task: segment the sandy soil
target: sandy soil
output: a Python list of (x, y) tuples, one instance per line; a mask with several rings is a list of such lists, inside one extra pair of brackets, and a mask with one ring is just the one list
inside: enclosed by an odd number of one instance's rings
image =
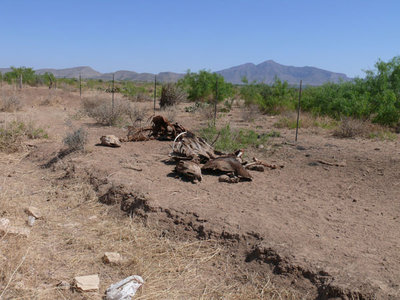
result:
[[(122, 129), (98, 126), (88, 117), (77, 119), (73, 117), (79, 106), (79, 98), (75, 94), (69, 102), (61, 101), (52, 106), (40, 106), (35, 103), (20, 115), (34, 119), (37, 124), (48, 127), (51, 137), (49, 141), (39, 141), (26, 159), (36, 169), (50, 160), (61, 147), (61, 140), (72, 123), (75, 128), (82, 125), (88, 128), (90, 141), (89, 151), (83, 155), (73, 154), (54, 165), (53, 169), (87, 176), (101, 201), (108, 205), (117, 204), (129, 214), (159, 227), (165, 235), (190, 237), (194, 239), (220, 239), (242, 267), (267, 272), (274, 282), (297, 290), (302, 297), (312, 299), (347, 298), (352, 299), (400, 299), (400, 201), (400, 157), (399, 138), (393, 142), (362, 139), (335, 139), (330, 132), (319, 128), (300, 130), (298, 143), (293, 142), (294, 130), (280, 130), (281, 137), (271, 138), (263, 149), (248, 149), (246, 153), (248, 159), (254, 156), (267, 162), (284, 166), (278, 169), (252, 173), (254, 181), (235, 184), (220, 183), (217, 176), (206, 175), (201, 183), (195, 184), (178, 179), (173, 172), (174, 166), (168, 159), (172, 143), (157, 141), (126, 143), (120, 148), (110, 148), (95, 146), (101, 135), (110, 134), (121, 136), (127, 133)], [(217, 122), (221, 125), (231, 122), (232, 127), (253, 128), (260, 133), (270, 132), (277, 117), (259, 116), (251, 123), (242, 122), (239, 107), (235, 107), (231, 113), (223, 115)], [(176, 119), (186, 127), (195, 131), (206, 122), (200, 115), (185, 113), (181, 104)]]

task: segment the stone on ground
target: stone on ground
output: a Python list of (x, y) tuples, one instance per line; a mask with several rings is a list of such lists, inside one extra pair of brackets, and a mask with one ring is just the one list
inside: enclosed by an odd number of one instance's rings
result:
[(34, 218), (38, 219), (42, 218), (42, 215), (39, 209), (33, 206), (30, 206), (26, 208), (25, 211), (29, 216), (33, 216)]
[(103, 262), (106, 263), (113, 264), (117, 264), (121, 262), (122, 260), (122, 258), (120, 254), (116, 252), (105, 252), (103, 258)]
[(105, 135), (100, 138), (101, 142), (101, 145), (105, 146), (114, 147), (121, 147), (121, 143), (118, 137), (117, 137), (113, 135)]
[(99, 284), (100, 280), (98, 274), (93, 275), (79, 276), (78, 276), (74, 278), (75, 285), (76, 289), (77, 289), (84, 292), (94, 291), (98, 291), (99, 289)]

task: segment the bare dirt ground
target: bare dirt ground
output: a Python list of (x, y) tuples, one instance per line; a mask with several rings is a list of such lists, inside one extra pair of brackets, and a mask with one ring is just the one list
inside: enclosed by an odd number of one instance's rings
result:
[[(100, 273), (102, 281), (100, 294), (110, 284), (129, 275), (141, 273), (149, 283), (141, 292), (139, 299), (235, 298), (248, 299), (259, 298), (328, 299), (332, 298), (355, 299), (400, 299), (400, 164), (399, 136), (395, 141), (334, 138), (329, 131), (318, 128), (300, 130), (299, 142), (294, 143), (294, 130), (279, 130), (282, 137), (270, 138), (263, 149), (247, 149), (246, 155), (285, 167), (263, 172), (252, 172), (254, 181), (235, 184), (220, 183), (217, 176), (207, 175), (199, 184), (183, 181), (173, 174), (174, 165), (167, 160), (172, 143), (157, 141), (126, 143), (119, 149), (94, 146), (105, 133), (123, 136), (127, 132), (119, 128), (98, 126), (91, 118), (78, 117), (79, 97), (76, 93), (58, 91), (49, 105), (39, 105), (48, 94), (49, 90), (29, 88), (23, 91), (24, 110), (13, 114), (1, 113), (0, 117), (6, 122), (14, 117), (33, 121), (49, 132), (50, 139), (30, 142), (35, 145), (22, 154), (2, 155), (0, 162), (1, 176), (2, 216), (21, 223), (24, 219), (23, 206), (33, 204), (45, 212), (46, 218), (33, 227), (29, 241), (18, 242), (18, 260), (7, 260), (12, 241), (1, 237), (1, 253), (4, 259), (2, 289), (7, 288), (4, 298), (51, 298), (55, 295), (65, 298), (84, 298), (89, 296), (58, 289), (54, 287), (60, 280), (69, 280), (83, 272)], [(41, 167), (52, 159), (61, 147), (66, 131), (85, 125), (89, 133), (89, 149), (84, 153), (71, 154), (47, 168)], [(144, 239), (135, 239), (137, 220), (146, 221), (142, 230), (152, 230), (151, 240), (160, 250), (159, 266), (163, 260), (166, 269), (155, 277), (151, 270), (156, 266), (144, 262), (154, 259), (154, 255), (137, 258), (135, 251)], [(253, 123), (243, 122), (239, 106), (218, 119), (219, 126), (230, 122), (232, 127), (254, 129), (260, 133), (270, 132), (277, 117), (258, 115)], [(100, 263), (102, 254), (111, 246), (136, 262), (117, 269)], [(194, 131), (208, 122), (199, 115), (184, 112), (184, 105), (179, 105), (175, 119), (187, 128)], [(50, 267), (35, 274), (34, 267), (44, 263)], [(191, 263), (176, 266), (188, 256)], [(195, 269), (196, 277), (188, 273)], [(193, 252), (193, 243), (199, 250)], [(65, 265), (63, 253), (68, 259)]]

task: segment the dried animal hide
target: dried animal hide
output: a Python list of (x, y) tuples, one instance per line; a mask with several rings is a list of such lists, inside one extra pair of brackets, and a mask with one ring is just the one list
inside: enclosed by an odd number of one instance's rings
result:
[(152, 117), (152, 126), (137, 129), (133, 127), (128, 127), (128, 133), (126, 138), (119, 139), (124, 142), (135, 141), (146, 141), (154, 139), (167, 140), (174, 140), (179, 133), (185, 132), (185, 128), (181, 125), (177, 123), (173, 124), (168, 121), (168, 119), (160, 115)]
[(174, 158), (179, 159), (186, 159), (200, 161), (207, 161), (216, 158), (213, 147), (209, 145), (206, 141), (192, 133), (188, 131), (178, 135), (174, 142), (173, 146), (173, 153), (170, 155)]
[(211, 171), (218, 171), (224, 173), (233, 173), (237, 176), (244, 179), (251, 180), (252, 180), (252, 176), (251, 175), (242, 165), (235, 157), (230, 156), (227, 156), (223, 157), (219, 157), (215, 159), (213, 159), (206, 163), (202, 168), (202, 170)]
[(181, 125), (177, 123), (173, 124), (169, 122), (167, 118), (160, 115), (153, 117), (152, 122), (153, 123), (151, 136), (152, 136), (158, 139), (174, 140), (179, 134), (186, 131), (184, 127)]
[(175, 169), (177, 173), (186, 177), (193, 181), (202, 181), (201, 169), (199, 165), (196, 163), (192, 161), (179, 161)]

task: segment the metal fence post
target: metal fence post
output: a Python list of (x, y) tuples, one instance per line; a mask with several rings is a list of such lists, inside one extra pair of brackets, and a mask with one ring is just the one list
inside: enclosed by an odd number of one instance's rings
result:
[(297, 116), (296, 133), (295, 140), (297, 143), (298, 133), (299, 122), (300, 108), (301, 99), (302, 87), (302, 80), (300, 80), (300, 81), (299, 98), (297, 112)]

